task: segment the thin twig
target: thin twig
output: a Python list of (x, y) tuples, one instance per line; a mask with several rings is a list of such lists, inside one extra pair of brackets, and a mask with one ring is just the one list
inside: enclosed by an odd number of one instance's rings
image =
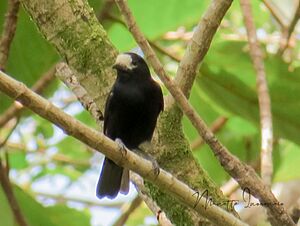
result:
[[(221, 116), (214, 121), (210, 127), (210, 130), (215, 134), (219, 131), (221, 130), (228, 120), (228, 118), (227, 117)], [(205, 143), (203, 139), (200, 136), (193, 141), (191, 143), (191, 149), (194, 150), (198, 149), (199, 148)]]
[(156, 43), (150, 40), (148, 40), (150, 45), (159, 52), (167, 56), (171, 59), (177, 62), (180, 62), (181, 60), (181, 58), (167, 50), (165, 49), (167, 48), (164, 48)]
[(138, 196), (136, 196), (133, 200), (129, 206), (120, 216), (115, 222), (113, 225), (114, 226), (121, 226), (125, 225), (126, 222), (132, 213), (141, 205), (143, 200)]
[(15, 123), (12, 128), (11, 128), (9, 132), (6, 136), (4, 140), (0, 142), (0, 151), (1, 149), (1, 148), (5, 146), (7, 142), (11, 135), (14, 131), (18, 125), (19, 123), (19, 119), (17, 119)]
[(0, 70), (4, 70), (5, 69), (9, 53), (10, 46), (12, 42), (16, 30), (17, 22), (17, 16), (19, 9), (19, 4), (20, 4), (19, 0), (9, 0), (8, 3), (8, 7), (6, 17), (0, 42)]
[(86, 206), (96, 206), (110, 208), (121, 208), (124, 203), (119, 202), (115, 203), (116, 202), (106, 203), (101, 203), (94, 200), (84, 199), (83, 197), (77, 196), (67, 196), (63, 194), (53, 194), (40, 192), (36, 192), (30, 191), (35, 196), (37, 196), (45, 198), (54, 199), (56, 202), (61, 203), (72, 202), (76, 202), (82, 204)]
[(19, 226), (27, 226), (26, 220), (25, 219), (21, 211), (18, 203), (14, 195), (13, 189), (11, 185), (8, 177), (6, 171), (5, 167), (2, 165), (2, 161), (0, 158), (0, 182), (9, 204), (14, 215), (15, 219)]
[(107, 19), (108, 15), (109, 15), (112, 8), (114, 4), (114, 0), (106, 0), (103, 4), (103, 5), (97, 16), (97, 18), (102, 24), (103, 20)]
[(294, 16), (289, 25), (283, 29), (282, 36), (281, 40), (282, 39), (280, 47), (278, 52), (281, 56), (288, 47), (290, 42), (290, 40), (291, 36), (299, 20), (300, 16), (300, 1), (298, 1), (298, 5), (295, 12)]
[[(19, 119), (18, 117), (15, 123), (6, 136), (2, 142), (0, 142), (0, 156), (1, 156), (1, 148), (5, 146), (9, 139), (12, 134), (18, 125), (19, 123)], [(3, 166), (5, 169), (5, 171), (7, 175), (8, 178), (9, 174), (10, 167), (9, 160), (9, 156), (7, 150), (4, 150), (5, 161), (5, 165)], [(1, 157), (0, 157), (0, 161), (1, 161)]]
[(263, 2), (273, 16), (274, 18), (278, 23), (281, 27), (281, 28), (285, 28), (288, 25), (287, 20), (283, 14), (280, 10), (275, 4), (272, 0), (263, 0)]
[(236, 191), (239, 187), (239, 185), (234, 179), (230, 178), (225, 184), (223, 184), (221, 188), (220, 188), (224, 195), (228, 197), (230, 197), (232, 193)]
[(70, 88), (72, 92), (76, 95), (77, 99), (82, 103), (83, 107), (89, 111), (96, 120), (97, 123), (100, 124), (100, 121), (104, 119), (103, 114), (96, 104), (88, 94), (86, 90), (80, 85), (75, 76), (74, 73), (69, 67), (66, 63), (58, 63), (56, 67), (57, 71), (56, 75), (60, 80), (64, 82), (66, 86)]
[[(128, 6), (126, 1), (122, 0), (116, 0), (117, 5), (125, 18), (128, 28), (143, 51), (146, 57), (161, 80), (172, 95), (178, 105), (188, 118), (201, 136), (206, 142), (208, 144), (223, 167), (243, 188), (247, 187), (251, 190), (251, 194), (258, 198), (261, 203), (279, 203), (269, 188), (265, 185), (252, 168), (242, 162), (230, 153), (227, 149), (214, 135), (209, 129), (205, 123), (196, 112), (188, 101), (183, 93), (179, 88), (167, 75), (163, 67), (144, 36), (138, 27)], [(266, 207), (275, 218), (278, 225), (294, 225), (293, 221), (281, 205), (267, 205)], [(224, 4), (224, 1), (218, 1), (218, 4)], [(212, 4), (216, 4), (214, 1)]]
[(263, 181), (269, 186), (271, 186), (273, 170), (272, 152), (273, 148), (273, 135), (271, 105), (270, 97), (267, 84), (265, 68), (264, 67), (262, 51), (259, 45), (256, 34), (256, 30), (252, 14), (251, 4), (249, 0), (240, 0), (242, 12), (243, 12), (244, 20), (247, 32), (251, 58), (256, 72), (256, 82), (257, 92), (259, 103), (260, 120), (261, 130), (261, 176)]
[[(55, 67), (53, 67), (49, 70), (43, 75), (41, 77), (32, 87), (31, 89), (35, 92), (38, 93), (42, 93), (44, 90), (51, 82), (55, 77)], [(0, 128), (2, 127), (9, 121), (15, 117), (18, 117), (24, 109), (24, 107), (18, 103), (14, 103), (3, 113), (1, 114), (0, 119)]]
[(0, 71), (0, 90), (7, 95), (14, 99), (15, 99), (42, 117), (48, 120), (58, 126), (66, 133), (104, 154), (108, 158), (115, 162), (120, 166), (136, 172), (163, 190), (166, 191), (175, 197), (181, 202), (187, 206), (192, 208), (201, 215), (218, 225), (222, 225), (226, 226), (231, 225), (246, 225), (230, 213), (217, 206), (211, 206), (205, 209), (206, 200), (197, 198), (198, 192), (190, 188), (184, 183), (180, 181), (173, 176), (171, 174), (160, 168), (159, 175), (153, 172), (153, 163), (126, 149), (126, 154), (120, 151), (119, 145), (97, 131), (90, 128), (66, 113), (62, 111), (47, 100), (33, 92), (22, 83), (17, 81)]

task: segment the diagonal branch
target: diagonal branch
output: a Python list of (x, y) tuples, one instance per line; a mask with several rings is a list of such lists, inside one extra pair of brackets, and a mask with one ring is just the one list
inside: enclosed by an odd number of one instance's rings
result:
[(126, 222), (130, 216), (142, 203), (143, 199), (138, 196), (136, 196), (133, 201), (132, 201), (130, 205), (120, 216), (115, 222), (113, 225), (114, 226), (123, 226)]
[(176, 74), (175, 80), (179, 87), (182, 91), (185, 96), (189, 97), (189, 93), (192, 87), (194, 81), (197, 74), (197, 69), (199, 65), (208, 51), (213, 38), (222, 20), (230, 6), (231, 6), (232, 0), (224, 0), (222, 1), (212, 1), (202, 18), (198, 24), (190, 41), (189, 42), (186, 50), (184, 56), (183, 56)]
[[(167, 75), (162, 65), (158, 59), (144, 36), (138, 27), (128, 6), (126, 1), (122, 0), (115, 0), (120, 10), (124, 16), (129, 30), (133, 35), (136, 41), (143, 51), (146, 57), (161, 80), (175, 99), (178, 105), (188, 118), (201, 136), (206, 142), (208, 144), (223, 167), (243, 188), (249, 188), (254, 196), (258, 198), (261, 203), (279, 203), (269, 188), (265, 185), (252, 168), (246, 165), (230, 153), (226, 147), (218, 140), (198, 114), (196, 112), (188, 101), (183, 93), (180, 89)], [(293, 221), (282, 206), (268, 205), (266, 207), (276, 220), (278, 225), (294, 225)]]
[(231, 214), (219, 207), (215, 206), (211, 206), (205, 210), (206, 199), (200, 199), (194, 194), (198, 194), (198, 192), (190, 188), (185, 184), (161, 168), (158, 176), (154, 173), (152, 163), (127, 149), (126, 154), (122, 154), (117, 143), (114, 142), (102, 134), (88, 127), (59, 109), (45, 99), (31, 91), (23, 84), (11, 78), (2, 72), (0, 70), (0, 90), (12, 98), (15, 99), (42, 117), (50, 121), (59, 127), (69, 135), (77, 139), (102, 153), (109, 158), (121, 166), (136, 172), (146, 179), (150, 181), (161, 189), (169, 192), (180, 201), (187, 206), (192, 208), (200, 214), (210, 220), (217, 225), (246, 225)]
[(295, 13), (289, 25), (289, 26), (284, 27), (282, 35), (282, 41), (278, 53), (279, 51), (279, 54), (285, 53), (283, 52), (288, 48), (290, 41), (291, 36), (300, 18), (300, 1), (298, 1), (298, 5), (296, 9)]
[(20, 4), (19, 0), (9, 0), (8, 3), (8, 8), (5, 21), (3, 30), (0, 42), (0, 70), (4, 70), (4, 69), (6, 65), (9, 53), (10, 46), (12, 42), (16, 30), (17, 22), (17, 16), (19, 9), (19, 4)]
[(130, 179), (137, 189), (139, 197), (141, 197), (147, 206), (152, 212), (154, 214), (157, 216), (157, 219), (160, 226), (172, 226), (172, 224), (165, 214), (154, 200), (150, 198), (149, 190), (145, 187), (143, 178), (141, 178), (138, 174), (131, 172), (130, 173)]
[(60, 80), (64, 82), (66, 86), (70, 88), (71, 90), (76, 96), (85, 109), (90, 112), (93, 117), (96, 121), (98, 125), (101, 125), (100, 121), (104, 119), (103, 114), (96, 104), (88, 94), (86, 90), (81, 86), (76, 77), (74, 71), (70, 69), (66, 63), (59, 63), (55, 66), (57, 71), (56, 75)]
[(263, 181), (269, 186), (271, 186), (272, 177), (273, 171), (272, 152), (273, 146), (273, 134), (272, 121), (271, 104), (266, 77), (265, 69), (264, 67), (262, 51), (259, 45), (256, 34), (256, 30), (252, 14), (251, 4), (249, 0), (240, 0), (241, 8), (243, 12), (244, 22), (246, 27), (250, 49), (250, 54), (256, 73), (256, 84), (259, 103), (260, 120), (261, 128), (261, 176)]
[[(0, 119), (0, 128), (6, 124), (9, 121), (15, 117), (19, 116), (24, 109), (24, 107), (18, 103), (14, 103), (16, 104), (12, 104), (6, 111), (1, 114)], [(35, 92), (38, 93), (42, 93), (47, 85), (49, 85), (51, 81), (55, 78), (54, 73), (55, 75), (55, 67), (53, 67), (49, 70), (43, 75), (41, 77), (32, 87), (31, 89)]]
[(263, 0), (264, 5), (267, 7), (274, 18), (278, 23), (281, 27), (282, 28), (286, 27), (288, 23), (287, 20), (283, 14), (280, 10), (274, 3), (272, 0)]
[[(228, 120), (228, 118), (223, 116), (220, 116), (214, 121), (210, 127), (210, 130), (214, 133), (216, 133), (222, 129)], [(191, 143), (191, 148), (193, 151), (197, 149), (202, 146), (205, 142), (204, 141), (200, 136), (193, 141)]]
[(2, 161), (0, 157), (0, 183), (7, 198), (9, 204), (11, 208), (13, 214), (19, 226), (26, 226), (28, 225), (21, 211), (18, 203), (14, 195), (12, 187), (9, 180), (6, 172), (6, 168), (2, 165)]

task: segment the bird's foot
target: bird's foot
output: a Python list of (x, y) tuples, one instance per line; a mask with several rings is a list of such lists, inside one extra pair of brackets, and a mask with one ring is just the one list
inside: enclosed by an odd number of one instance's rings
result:
[(126, 146), (125, 145), (121, 139), (120, 138), (116, 138), (115, 141), (117, 143), (119, 147), (119, 151), (121, 152), (122, 156), (126, 156), (127, 152)]
[(139, 148), (138, 148), (131, 150), (134, 152), (138, 155), (145, 159), (149, 160), (152, 164), (152, 168), (153, 167), (151, 171), (153, 171), (153, 173), (155, 177), (156, 178), (157, 178), (160, 172), (160, 168), (158, 162), (150, 155), (144, 152)]

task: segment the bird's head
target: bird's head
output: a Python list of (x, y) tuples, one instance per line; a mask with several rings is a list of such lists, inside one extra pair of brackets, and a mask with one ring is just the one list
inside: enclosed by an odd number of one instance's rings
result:
[(150, 72), (148, 67), (146, 63), (142, 57), (137, 54), (129, 52), (125, 52), (127, 53), (122, 53), (117, 56), (115, 63), (112, 67), (117, 70), (118, 76), (121, 76), (129, 78), (130, 77), (135, 77), (139, 78), (148, 77), (150, 76)]

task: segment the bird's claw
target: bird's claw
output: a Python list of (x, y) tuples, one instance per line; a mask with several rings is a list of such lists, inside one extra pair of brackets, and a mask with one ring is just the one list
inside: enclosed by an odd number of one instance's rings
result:
[(156, 179), (158, 177), (160, 172), (160, 168), (158, 162), (154, 159), (152, 159), (151, 161), (153, 168), (153, 172)]
[(115, 141), (117, 143), (119, 147), (119, 151), (121, 152), (122, 156), (126, 156), (127, 152), (126, 146), (125, 145), (121, 139), (120, 138), (116, 138)]
[(153, 173), (155, 177), (156, 178), (157, 178), (160, 172), (160, 168), (158, 162), (150, 155), (144, 152), (139, 148), (138, 148), (131, 150), (141, 157), (146, 159), (150, 161), (152, 164), (153, 168), (150, 170), (154, 172)]

